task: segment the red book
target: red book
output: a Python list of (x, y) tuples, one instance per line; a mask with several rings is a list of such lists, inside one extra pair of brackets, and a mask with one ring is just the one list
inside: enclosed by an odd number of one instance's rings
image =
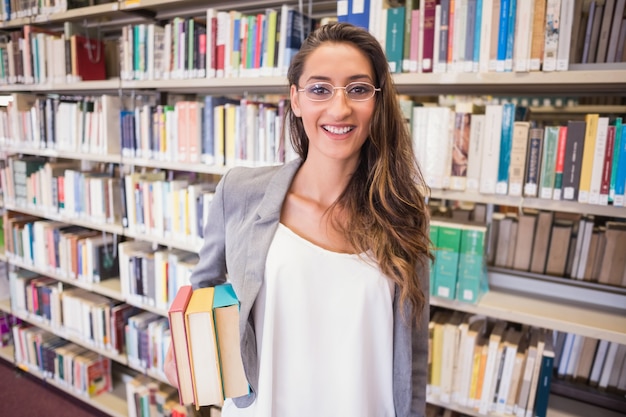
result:
[(77, 35), (73, 35), (70, 39), (72, 70), (72, 75), (80, 77), (82, 81), (101, 80), (106, 80), (105, 56), (104, 43), (100, 40), (91, 38), (87, 38)]
[(180, 404), (185, 405), (192, 404), (194, 400), (191, 366), (188, 347), (185, 320), (185, 312), (193, 291), (190, 285), (180, 287), (168, 311), (168, 316), (170, 324), (170, 328), (172, 345), (177, 372), (179, 398)]
[(425, 0), (424, 13), (423, 43), (422, 72), (427, 73), (433, 71), (434, 45), (435, 16), (436, 0)]

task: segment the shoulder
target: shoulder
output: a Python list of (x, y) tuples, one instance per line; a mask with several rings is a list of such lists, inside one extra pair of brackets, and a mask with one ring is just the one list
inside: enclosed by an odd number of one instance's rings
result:
[(264, 193), (266, 188), (273, 182), (290, 182), (301, 163), (300, 161), (292, 161), (283, 165), (256, 167), (235, 167), (229, 170), (224, 176), (222, 180), (224, 189), (229, 191), (252, 192)]

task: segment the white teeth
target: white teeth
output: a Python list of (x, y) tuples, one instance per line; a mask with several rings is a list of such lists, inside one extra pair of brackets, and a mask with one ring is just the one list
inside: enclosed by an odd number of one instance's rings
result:
[(336, 134), (344, 134), (352, 130), (352, 127), (344, 127), (340, 128), (331, 126), (324, 126), (324, 129), (331, 133)]

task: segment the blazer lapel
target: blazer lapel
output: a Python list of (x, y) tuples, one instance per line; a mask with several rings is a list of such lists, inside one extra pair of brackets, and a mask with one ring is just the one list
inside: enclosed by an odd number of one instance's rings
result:
[(260, 289), (264, 276), (266, 259), (270, 245), (280, 220), (280, 215), (283, 203), (294, 176), (301, 164), (302, 160), (296, 160), (285, 165), (274, 174), (266, 189), (262, 200), (254, 217), (249, 236), (245, 237), (248, 247), (244, 277), (244, 300), (242, 300), (242, 314), (248, 315), (250, 311), (243, 311), (244, 305), (251, 309)]

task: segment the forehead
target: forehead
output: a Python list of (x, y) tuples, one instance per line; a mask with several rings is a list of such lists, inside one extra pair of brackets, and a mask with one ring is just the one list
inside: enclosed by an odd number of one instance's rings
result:
[(310, 78), (327, 78), (330, 80), (343, 81), (357, 77), (362, 78), (368, 78), (374, 81), (374, 73), (370, 59), (361, 50), (351, 43), (345, 43), (325, 42), (316, 49), (306, 58), (301, 79), (305, 81)]

